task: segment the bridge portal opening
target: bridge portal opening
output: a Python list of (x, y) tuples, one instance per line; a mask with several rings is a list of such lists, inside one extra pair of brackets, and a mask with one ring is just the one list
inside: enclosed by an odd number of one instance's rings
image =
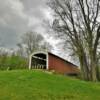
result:
[(32, 55), (31, 54), (31, 58), (30, 67), (33, 69), (46, 69), (47, 65), (47, 55), (44, 53), (36, 53)]

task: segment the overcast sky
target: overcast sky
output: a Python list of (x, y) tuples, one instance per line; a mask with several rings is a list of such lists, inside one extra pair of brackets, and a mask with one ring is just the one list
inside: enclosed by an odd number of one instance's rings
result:
[(42, 24), (43, 24), (43, 20), (47, 20), (51, 18), (50, 12), (46, 4), (45, 0), (0, 0), (0, 45), (5, 47), (8, 48), (15, 48), (16, 45), (19, 41), (21, 35), (26, 32), (34, 30), (35, 31), (41, 32), (41, 34), (47, 34), (44, 31), (45, 29)]
[[(20, 41), (20, 37), (26, 32), (31, 31), (36, 31), (40, 33), (45, 36), (47, 36), (47, 33), (44, 31), (46, 30), (44, 26), (43, 28), (43, 20), (51, 20), (52, 18), (50, 10), (46, 4), (46, 1), (48, 0), (0, 0), (0, 47), (11, 48), (16, 48), (16, 44)], [(60, 49), (55, 46), (55, 45), (58, 41), (56, 38), (56, 40), (51, 37), (50, 38), (46, 37), (49, 41), (55, 48), (54, 53), (59, 55), (65, 58), (66, 58), (68, 54), (65, 55), (65, 53), (60, 53), (63, 51), (60, 47)], [(70, 60), (69, 56), (67, 60)]]

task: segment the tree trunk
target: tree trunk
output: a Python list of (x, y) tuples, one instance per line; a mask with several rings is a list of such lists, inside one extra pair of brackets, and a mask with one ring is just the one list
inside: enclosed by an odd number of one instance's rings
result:
[(87, 61), (84, 55), (82, 57), (81, 56), (79, 60), (80, 60), (81, 73), (81, 75), (83, 79), (88, 81), (91, 80), (90, 74), (90, 70), (89, 72)]
[(94, 80), (94, 82), (98, 80), (97, 77), (97, 64), (98, 66), (96, 58), (96, 53), (92, 51), (91, 55), (90, 53), (90, 58), (91, 64), (90, 62), (91, 70), (91, 76), (93, 82)]
[(91, 62), (91, 73), (92, 81), (94, 81), (94, 82), (98, 80), (97, 77), (97, 65), (95, 61), (95, 60)]
[(97, 78), (100, 82), (100, 68), (98, 64), (96, 69), (97, 73)]

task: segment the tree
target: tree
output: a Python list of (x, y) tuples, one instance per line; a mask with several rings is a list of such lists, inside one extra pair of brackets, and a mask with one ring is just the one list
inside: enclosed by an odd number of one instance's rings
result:
[(17, 46), (18, 47), (17, 52), (16, 52), (18, 56), (23, 57), (24, 57), (24, 49), (22, 44), (20, 43), (18, 43)]
[(43, 43), (41, 45), (41, 50), (45, 51), (49, 51), (49, 52), (53, 50), (53, 46), (48, 42), (47, 41), (43, 41)]
[(100, 21), (99, 17), (100, 13), (100, 0), (64, 0), (53, 0), (49, 2), (49, 6), (53, 9), (54, 13), (53, 29), (58, 33), (61, 34), (63, 34), (64, 37), (67, 36), (66, 39), (67, 43), (65, 44), (70, 44), (71, 50), (73, 50), (73, 51), (78, 58), (80, 63), (81, 72), (83, 79), (88, 80), (96, 81), (98, 80), (100, 75), (97, 74), (100, 74), (98, 66), (99, 59), (98, 58), (98, 52), (100, 52), (98, 48), (99, 47), (100, 37)]
[[(21, 42), (17, 44), (17, 45), (19, 49), (18, 48), (18, 52), (20, 55), (24, 55), (28, 56), (33, 52), (37, 51), (38, 50), (49, 50), (47, 49), (51, 50), (49, 49), (50, 45), (47, 41), (46, 43), (46, 41), (42, 35), (35, 32), (28, 32), (24, 34), (23, 35), (21, 38)], [(26, 51), (26, 54), (23, 52)]]

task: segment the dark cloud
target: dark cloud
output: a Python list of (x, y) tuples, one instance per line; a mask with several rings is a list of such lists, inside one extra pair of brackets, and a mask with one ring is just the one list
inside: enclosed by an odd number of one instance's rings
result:
[[(4, 46), (6, 48), (16, 48), (16, 44), (19, 42), (20, 38), (23, 34), (24, 33), (28, 31), (32, 31), (33, 30), (38, 32), (39, 33), (40, 33), (45, 36), (50, 43), (54, 48), (54, 53), (57, 54), (62, 55), (58, 52), (63, 52), (59, 50), (61, 50), (61, 48), (59, 49), (55, 46), (58, 42), (59, 40), (53, 38), (49, 36), (46, 37), (46, 32), (44, 26), (44, 22), (42, 21), (48, 19), (52, 20), (52, 16), (50, 12), (50, 8), (49, 10), (46, 4), (46, 1), (49, 1), (47, 0), (0, 0), (0, 46)], [(65, 52), (64, 55), (65, 57)]]
[(19, 40), (19, 37), (24, 33), (28, 31), (35, 30), (40, 30), (40, 32), (43, 31), (41, 24), (42, 24), (43, 19), (46, 19), (47, 15), (46, 17), (45, 9), (47, 10), (45, 2), (45, 0), (0, 0), (0, 40), (5, 46), (6, 47), (10, 47), (8, 48), (15, 47)]

